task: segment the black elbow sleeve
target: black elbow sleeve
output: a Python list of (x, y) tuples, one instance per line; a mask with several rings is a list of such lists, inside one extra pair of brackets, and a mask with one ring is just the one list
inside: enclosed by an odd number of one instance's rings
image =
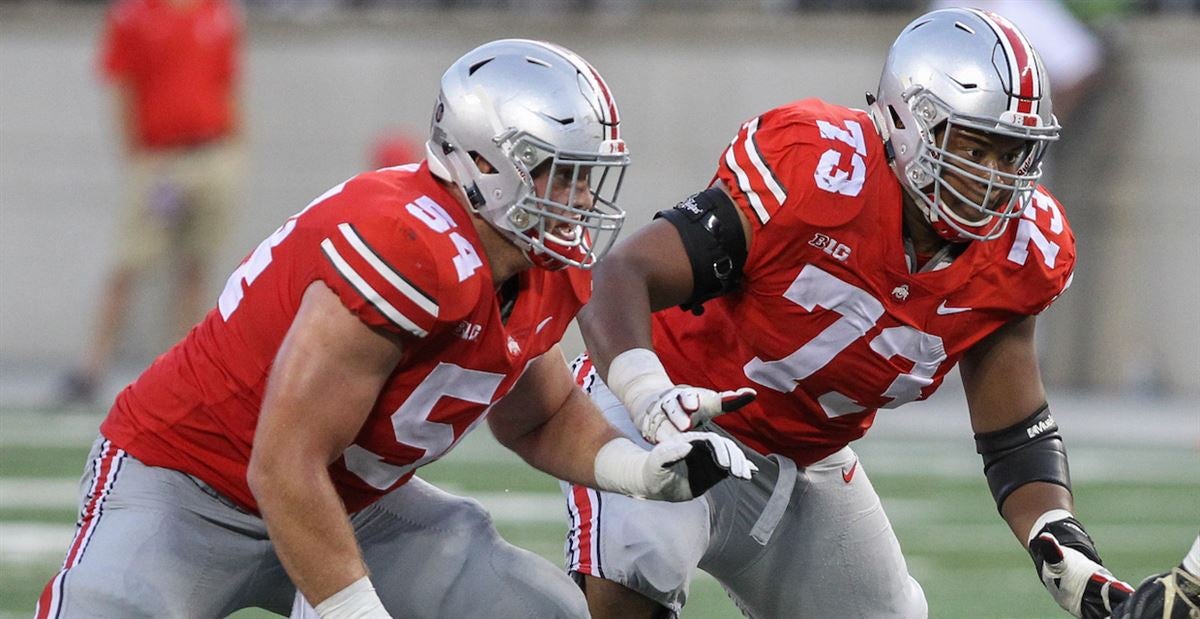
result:
[(671, 209), (661, 211), (654, 216), (665, 219), (673, 225), (679, 233), (691, 265), (693, 276), (692, 296), (680, 307), (700, 314), (702, 302), (727, 293), (735, 288), (740, 281), (747, 254), (746, 240), (736, 206), (728, 195), (719, 188), (713, 187), (689, 197)]
[(983, 458), (985, 475), (999, 511), (1011, 493), (1021, 486), (1033, 482), (1048, 482), (1071, 489), (1067, 455), (1056, 423), (1049, 412), (1048, 405), (1044, 405), (1020, 423), (1004, 429), (975, 435), (977, 451)]

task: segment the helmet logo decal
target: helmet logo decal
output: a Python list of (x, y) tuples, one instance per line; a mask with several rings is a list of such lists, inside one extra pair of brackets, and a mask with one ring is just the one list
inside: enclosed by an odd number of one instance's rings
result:
[(596, 106), (600, 122), (607, 130), (606, 140), (619, 140), (619, 117), (615, 101), (606, 83), (596, 70), (585, 60), (573, 52), (555, 44), (541, 41), (534, 42), (545, 46), (561, 56), (575, 67), (580, 76), (597, 96)]
[[(1041, 79), (1039, 73), (1040, 68), (1035, 53), (1025, 36), (1006, 18), (991, 12), (973, 9), (968, 9), (978, 15), (992, 28), (1003, 47), (1008, 64), (1011, 94), (1009, 111), (1019, 114), (1037, 116), (1041, 95)], [(1040, 126), (1040, 118), (1036, 125), (1028, 125), (1023, 117), (1021, 124), (1028, 126)]]

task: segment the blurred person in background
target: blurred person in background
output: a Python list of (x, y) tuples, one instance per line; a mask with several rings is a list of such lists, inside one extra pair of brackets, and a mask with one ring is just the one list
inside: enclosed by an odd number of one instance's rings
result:
[(1060, 203), (1038, 182), (1045, 150), (1060, 137), (1046, 71), (1030, 43), (1012, 23), (994, 12), (953, 8), (920, 16), (900, 33), (887, 55), (877, 90), (863, 111), (810, 98), (778, 107), (746, 121), (721, 156), (711, 186), (674, 206), (619, 245), (595, 272), (595, 295), (578, 317), (589, 353), (575, 363), (576, 378), (613, 423), (647, 446), (683, 431), (702, 429), (736, 439), (760, 470), (750, 484), (721, 484), (697, 500), (666, 506), (564, 485), (569, 517), (567, 567), (583, 586), (595, 618), (667, 617), (680, 613), (696, 566), (714, 576), (748, 617), (925, 617), (929, 612), (921, 585), (912, 577), (878, 495), (850, 444), (868, 432), (878, 411), (929, 397), (958, 364), (975, 442), (995, 505), (1056, 603), (1075, 617), (1101, 619), (1132, 590), (1103, 567), (1095, 545), (1075, 515), (1066, 452), (1040, 377), (1034, 336), (1037, 317), (1069, 286), (1075, 266), (1075, 240)]
[(271, 234), (233, 271), (208, 317), (118, 395), (89, 457), (78, 528), (60, 572), (49, 581), (39, 601), (38, 617), (223, 617), (246, 606), (323, 617), (579, 617), (587, 606), (575, 583), (545, 559), (504, 542), (478, 502), (443, 492), (413, 475), (418, 468), (440, 458), (486, 418), (496, 439), (542, 471), (581, 484), (642, 497), (677, 501), (693, 498), (728, 476), (749, 478), (752, 468), (729, 439), (693, 432), (644, 451), (611, 427), (573, 382), (557, 343), (591, 290), (590, 268), (605, 254), (625, 218), (615, 201), (628, 159), (613, 95), (593, 67), (566, 48), (537, 41), (503, 39), (468, 52), (443, 74), (424, 161), (362, 174), (331, 188)]
[(373, 169), (379, 169), (403, 165), (421, 160), (424, 155), (423, 143), (407, 131), (396, 129), (384, 129), (375, 135), (370, 145), (368, 155), (369, 166)]
[(127, 179), (125, 200), (118, 218), (116, 262), (109, 273), (82, 365), (68, 374), (61, 388), (62, 405), (93, 404), (128, 322), (131, 298), (138, 282), (151, 268), (164, 267), (172, 274), (171, 340), (179, 338), (202, 316), (207, 305), (209, 261), (218, 251), (227, 231), (241, 170), (240, 143), (242, 137), (239, 80), (243, 41), (243, 14), (231, 0), (118, 0), (108, 8), (98, 64), (103, 77), (112, 84)]

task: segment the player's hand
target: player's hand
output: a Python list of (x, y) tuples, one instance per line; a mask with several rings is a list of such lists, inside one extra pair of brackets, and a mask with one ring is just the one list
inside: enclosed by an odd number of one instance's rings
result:
[(1029, 549), (1042, 582), (1058, 604), (1078, 619), (1104, 619), (1109, 617), (1113, 609), (1126, 600), (1133, 591), (1128, 584), (1115, 578), (1102, 564), (1091, 539), (1078, 521), (1065, 510), (1055, 510), (1040, 518), (1039, 522), (1054, 513), (1053, 519), (1045, 522), (1030, 538)]
[(633, 417), (643, 437), (650, 442), (661, 442), (682, 432), (687, 432), (721, 414), (739, 409), (754, 400), (757, 394), (753, 388), (746, 388), (719, 392), (708, 389), (683, 385), (676, 385), (635, 405), (642, 410), (634, 411)]
[(1152, 576), (1144, 580), (1126, 601), (1115, 607), (1112, 614), (1112, 619), (1189, 619), (1200, 616), (1200, 578), (1187, 572), (1179, 567), (1162, 574)]
[(728, 477), (749, 480), (757, 468), (734, 442), (717, 434), (708, 432), (688, 432), (675, 435), (659, 443), (650, 451), (642, 469), (642, 474), (648, 491), (646, 498), (670, 501), (686, 501), (701, 495), (718, 482)]

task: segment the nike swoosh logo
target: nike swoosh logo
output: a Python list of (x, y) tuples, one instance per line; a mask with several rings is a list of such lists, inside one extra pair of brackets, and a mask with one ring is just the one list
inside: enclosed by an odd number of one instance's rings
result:
[(855, 460), (854, 464), (848, 469), (842, 469), (842, 477), (845, 483), (850, 483), (856, 472), (858, 465), (858, 460)]
[(951, 307), (947, 306), (945, 300), (936, 308), (936, 313), (939, 315), (947, 315), (970, 311), (973, 308), (967, 307)]
[(544, 328), (553, 318), (553, 316), (544, 319), (537, 325), (535, 329), (535, 333), (540, 333)]

